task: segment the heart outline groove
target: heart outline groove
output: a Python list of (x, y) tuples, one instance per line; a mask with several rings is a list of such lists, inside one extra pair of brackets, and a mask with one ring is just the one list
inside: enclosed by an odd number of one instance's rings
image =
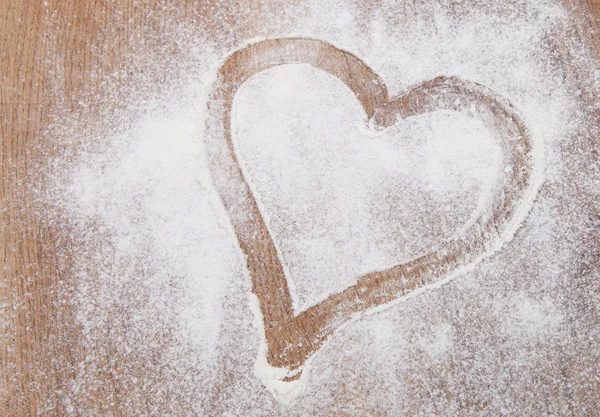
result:
[[(512, 237), (527, 214), (540, 184), (533, 175), (541, 169), (534, 153), (534, 141), (522, 118), (512, 104), (483, 85), (453, 77), (438, 77), (420, 84), (395, 97), (389, 97), (386, 86), (376, 73), (357, 57), (326, 42), (309, 38), (283, 38), (266, 40), (245, 46), (230, 55), (219, 69), (209, 97), (206, 146), (214, 184), (231, 222), (240, 247), (245, 257), (252, 282), (252, 291), (258, 299), (263, 321), (267, 363), (273, 367), (287, 370), (281, 381), (293, 381), (299, 378), (305, 363), (339, 327), (364, 312), (450, 278), (500, 249), (503, 243)], [(488, 129), (493, 131), (502, 149), (504, 169), (496, 178), (488, 205), (475, 220), (427, 253), (407, 262), (385, 270), (368, 273), (358, 278), (355, 284), (296, 315), (281, 261), (259, 207), (240, 166), (232, 139), (231, 114), (235, 94), (245, 81), (254, 75), (271, 68), (291, 64), (308, 64), (340, 79), (352, 92), (362, 105), (370, 124), (383, 128), (393, 125), (399, 119), (441, 110), (466, 113), (483, 121)]]

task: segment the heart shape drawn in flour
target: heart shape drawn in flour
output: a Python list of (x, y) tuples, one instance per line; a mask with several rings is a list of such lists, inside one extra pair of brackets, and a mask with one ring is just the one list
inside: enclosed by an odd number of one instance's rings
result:
[[(262, 379), (274, 394), (286, 391), (285, 384), (298, 383), (306, 362), (338, 328), (367, 310), (391, 302), (416, 290), (444, 282), (498, 250), (514, 234), (533, 202), (539, 183), (540, 163), (535, 161), (534, 142), (522, 119), (512, 105), (483, 85), (451, 77), (439, 77), (425, 82), (396, 97), (389, 98), (385, 84), (369, 67), (354, 55), (320, 40), (304, 38), (286, 38), (261, 41), (234, 52), (221, 67), (211, 93), (207, 123), (207, 146), (214, 183), (229, 216), (240, 246), (245, 256), (252, 281), (252, 290), (258, 301), (264, 327), (266, 362), (276, 371), (273, 383)], [(243, 83), (257, 73), (284, 64), (309, 64), (338, 78), (350, 88), (363, 107), (371, 125), (381, 128), (391, 126), (398, 119), (441, 110), (461, 112), (480, 119), (495, 134), (503, 153), (502, 163), (505, 168), (495, 179), (488, 206), (451, 237), (412, 261), (359, 277), (355, 284), (296, 315), (280, 259), (269, 231), (238, 161), (231, 134), (231, 115), (234, 96)], [(294, 398), (280, 396), (279, 400), (288, 401)]]

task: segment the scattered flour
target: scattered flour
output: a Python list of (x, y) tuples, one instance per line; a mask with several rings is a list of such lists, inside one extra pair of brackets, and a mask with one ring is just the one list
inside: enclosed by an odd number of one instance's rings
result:
[[(262, 202), (264, 216), (288, 270), (288, 281), (296, 298), (294, 307), (297, 314), (333, 293), (342, 291), (366, 273), (409, 261), (451, 235), (469, 220), (481, 197), (488, 194), (500, 169), (501, 150), (493, 134), (486, 129), (481, 121), (449, 112), (436, 112), (401, 121), (376, 136), (362, 128), (366, 117), (352, 92), (337, 78), (309, 66), (295, 65), (273, 69), (252, 77), (238, 94), (233, 113), (234, 143), (255, 193)], [(315, 112), (315, 108), (331, 110)]]
[[(587, 157), (568, 145), (582, 135), (587, 122), (577, 94), (560, 68), (551, 42), (568, 23), (564, 10), (543, 1), (523, 5), (467, 6), (457, 1), (413, 6), (385, 1), (372, 8), (344, 2), (315, 0), (294, 6), (250, 30), (238, 32), (249, 38), (301, 35), (322, 39), (359, 56), (382, 77), (392, 95), (443, 73), (482, 83), (515, 103), (530, 127), (542, 136), (547, 150), (546, 183), (524, 227), (507, 248), (450, 285), (426, 293), (342, 328), (312, 360), (306, 391), (289, 409), (276, 402), (253, 374), (254, 359), (263, 342), (249, 296), (250, 281), (231, 227), (212, 185), (202, 139), (207, 92), (223, 58), (235, 45), (216, 42), (199, 50), (193, 48), (205, 41), (201, 34), (177, 33), (177, 44), (187, 51), (177, 78), (151, 102), (143, 101), (74, 131), (66, 118), (54, 127), (66, 149), (75, 143), (82, 150), (74, 155), (66, 150), (53, 164), (55, 183), (47, 203), (68, 228), (79, 249), (73, 254), (79, 314), (87, 356), (81, 360), (68, 397), (74, 414), (94, 415), (86, 398), (92, 398), (109, 374), (129, 393), (129, 415), (474, 415), (481, 405), (496, 414), (542, 414), (547, 400), (560, 415), (573, 393), (563, 391), (547, 394), (553, 371), (585, 344), (570, 333), (592, 338), (593, 316), (572, 306), (574, 301), (598, 296), (575, 284), (581, 263), (592, 256), (584, 240), (595, 228), (578, 199), (597, 198), (598, 186), (583, 184), (576, 195), (569, 183), (582, 180), (575, 174), (577, 162)], [(476, 120), (449, 113), (436, 113), (403, 120), (380, 134), (367, 133), (361, 108), (342, 82), (312, 67), (300, 65), (272, 69), (248, 80), (234, 101), (234, 140), (284, 262), (297, 313), (348, 286), (363, 272), (409, 260), (467, 222), (499, 168), (499, 149), (493, 136)], [(583, 68), (590, 65), (585, 52), (572, 45)], [(537, 380), (531, 399), (519, 396), (518, 389), (529, 391)], [(566, 371), (577, 384), (576, 364)], [(587, 357), (600, 355), (597, 347), (587, 349)], [(136, 402), (153, 405), (148, 410), (135, 407)]]

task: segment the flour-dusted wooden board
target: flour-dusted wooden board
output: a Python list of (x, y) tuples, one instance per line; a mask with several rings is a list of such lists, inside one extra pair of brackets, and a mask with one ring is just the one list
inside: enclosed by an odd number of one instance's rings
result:
[[(483, 4), (479, 2), (160, 2), (47, 2), (3, 2), (0, 6), (0, 104), (2, 150), (0, 308), (0, 414), (8, 416), (365, 415), (597, 415), (600, 411), (599, 222), (598, 87), (598, 4), (592, 2)], [(331, 311), (306, 315), (293, 326), (265, 332), (269, 343), (312, 358), (302, 373), (304, 388), (291, 407), (281, 403), (264, 386), (254, 364), (262, 352), (264, 316), (251, 299), (252, 281), (267, 285), (254, 293), (267, 306), (279, 289), (243, 261), (244, 233), (227, 214), (227, 186), (215, 189), (211, 183), (220, 159), (210, 156), (207, 104), (218, 109), (217, 74), (229, 54), (263, 38), (313, 37), (349, 52), (291, 55), (275, 47), (249, 53), (247, 64), (223, 66), (222, 80), (233, 79), (263, 59), (276, 66), (291, 56), (327, 72), (301, 65), (270, 70), (247, 81), (232, 104), (232, 140), (287, 274), (290, 305), (273, 306), (296, 314), (355, 284), (361, 276), (409, 261), (448, 236), (474, 212), (481, 179), (494, 177), (494, 138), (485, 128), (448, 114), (400, 121), (382, 132), (363, 125), (382, 94), (364, 93), (363, 80), (386, 86), (391, 98), (440, 75), (475, 81), (514, 107), (533, 137), (542, 138), (546, 166), (537, 199), (513, 240), (447, 284), (340, 328)], [(368, 307), (399, 295), (384, 285), (385, 276), (374, 275), (370, 286), (382, 290), (361, 300)], [(289, 331), (310, 335), (309, 344), (332, 322), (325, 345), (303, 347), (288, 341)], [(298, 365), (278, 353), (265, 356), (271, 366)], [(362, 74), (353, 57), (364, 62), (370, 75)], [(407, 111), (419, 111), (418, 95)], [(464, 147), (464, 137), (482, 139)], [(425, 90), (422, 101), (437, 93)]]

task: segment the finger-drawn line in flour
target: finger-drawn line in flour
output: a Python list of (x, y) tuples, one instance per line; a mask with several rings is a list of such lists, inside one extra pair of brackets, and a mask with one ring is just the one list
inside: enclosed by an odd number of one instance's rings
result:
[[(323, 41), (307, 38), (286, 38), (260, 41), (232, 53), (220, 68), (210, 96), (207, 123), (208, 138), (207, 143), (214, 183), (228, 214), (242, 251), (246, 257), (254, 295), (257, 299), (264, 329), (265, 349), (263, 363), (273, 371), (262, 374), (263, 383), (283, 402), (292, 402), (301, 386), (302, 372), (311, 357), (336, 330), (362, 313), (428, 287), (445, 282), (499, 249), (505, 241), (510, 240), (527, 214), (540, 184), (541, 169), (534, 146), (539, 148), (513, 105), (483, 85), (453, 77), (440, 77), (427, 81), (395, 97), (389, 97), (385, 84), (366, 64), (354, 55)], [(398, 119), (440, 110), (462, 112), (481, 119), (490, 130), (494, 132), (503, 152), (503, 166), (510, 167), (499, 172), (494, 184), (488, 207), (451, 237), (412, 261), (359, 277), (355, 284), (296, 315), (280, 258), (256, 201), (240, 166), (232, 140), (231, 115), (234, 96), (243, 83), (254, 75), (271, 68), (287, 64), (309, 64), (338, 78), (349, 87), (361, 104), (372, 127), (383, 128), (390, 126)]]

